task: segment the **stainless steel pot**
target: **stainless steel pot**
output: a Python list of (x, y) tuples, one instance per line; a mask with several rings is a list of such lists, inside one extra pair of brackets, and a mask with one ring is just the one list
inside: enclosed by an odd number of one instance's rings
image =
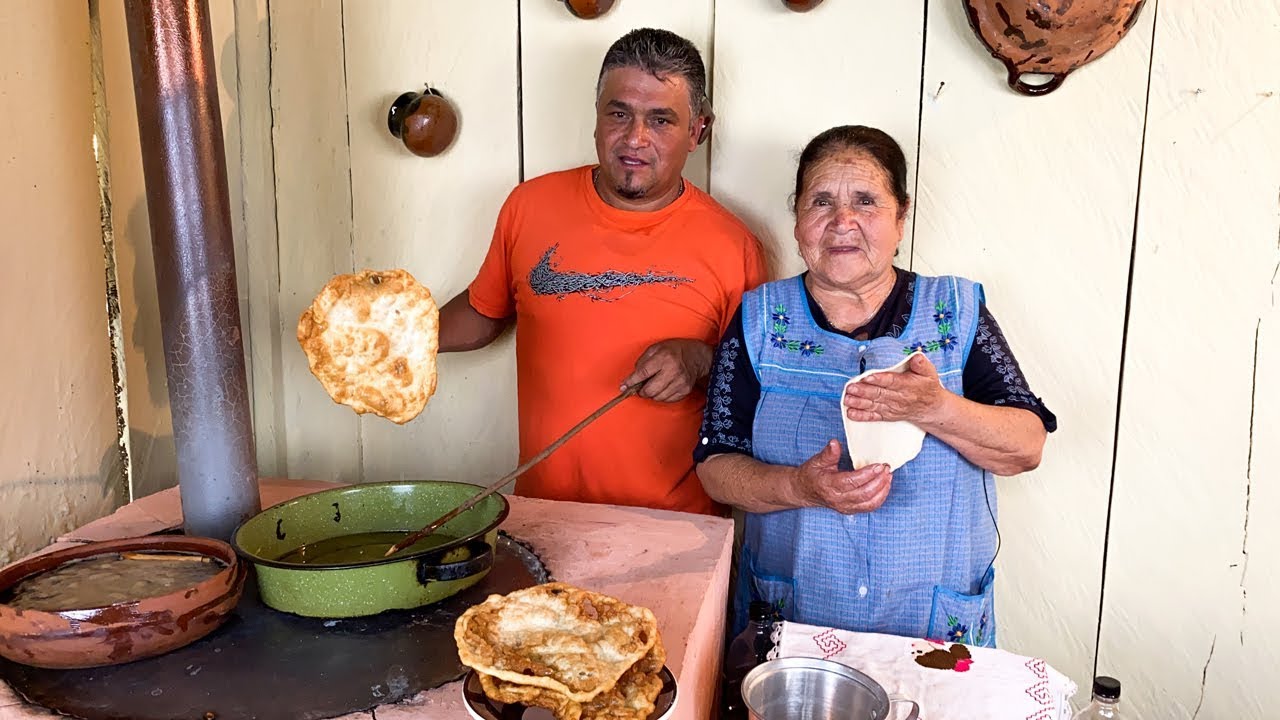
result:
[(901, 720), (914, 720), (919, 717), (919, 707), (916, 702), (887, 694), (882, 686), (866, 675), (837, 662), (814, 658), (792, 657), (768, 661), (752, 669), (743, 679), (741, 689), (751, 720), (885, 720), (890, 717), (891, 704), (906, 703), (911, 705), (910, 713)]

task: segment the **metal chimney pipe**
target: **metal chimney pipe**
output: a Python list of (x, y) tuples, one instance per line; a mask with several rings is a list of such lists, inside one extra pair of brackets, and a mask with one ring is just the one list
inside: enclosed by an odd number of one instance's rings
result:
[(125, 4), (171, 410), (185, 533), (228, 540), (237, 525), (261, 510), (241, 332), (223, 136), (208, 7), (203, 0), (126, 0)]

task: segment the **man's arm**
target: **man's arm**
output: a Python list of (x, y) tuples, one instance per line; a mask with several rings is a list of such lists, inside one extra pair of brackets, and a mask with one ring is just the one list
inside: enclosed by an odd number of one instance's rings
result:
[(471, 304), (469, 298), (469, 291), (465, 290), (447, 303), (440, 311), (439, 326), (439, 352), (451, 352), (468, 351), (484, 347), (496, 340), (512, 322), (513, 318), (491, 318), (477, 311)]

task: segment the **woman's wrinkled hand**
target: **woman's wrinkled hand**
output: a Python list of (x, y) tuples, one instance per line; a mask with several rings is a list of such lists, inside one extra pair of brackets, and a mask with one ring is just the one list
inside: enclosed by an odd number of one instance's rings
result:
[(843, 514), (864, 513), (874, 511), (883, 504), (889, 493), (892, 480), (892, 473), (887, 465), (877, 463), (855, 471), (841, 470), (838, 465), (841, 454), (841, 444), (832, 439), (823, 449), (797, 468), (799, 490), (811, 504), (832, 509)]
[(843, 400), (846, 416), (851, 420), (862, 422), (887, 421), (906, 421), (919, 423), (928, 419), (939, 407), (946, 391), (940, 383), (938, 374), (932, 363), (923, 354), (917, 354), (910, 361), (903, 373), (887, 372), (875, 373), (848, 387)]

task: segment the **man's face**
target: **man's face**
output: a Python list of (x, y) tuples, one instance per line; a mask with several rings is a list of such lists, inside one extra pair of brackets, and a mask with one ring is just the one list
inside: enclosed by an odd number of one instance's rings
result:
[(679, 192), (682, 171), (689, 154), (697, 147), (697, 134), (694, 129), (688, 82), (681, 76), (668, 76), (661, 80), (640, 69), (624, 67), (610, 70), (604, 76), (598, 101), (595, 134), (597, 154), (601, 169), (598, 190), (608, 204), (626, 209), (641, 210), (655, 209), (669, 203)]

